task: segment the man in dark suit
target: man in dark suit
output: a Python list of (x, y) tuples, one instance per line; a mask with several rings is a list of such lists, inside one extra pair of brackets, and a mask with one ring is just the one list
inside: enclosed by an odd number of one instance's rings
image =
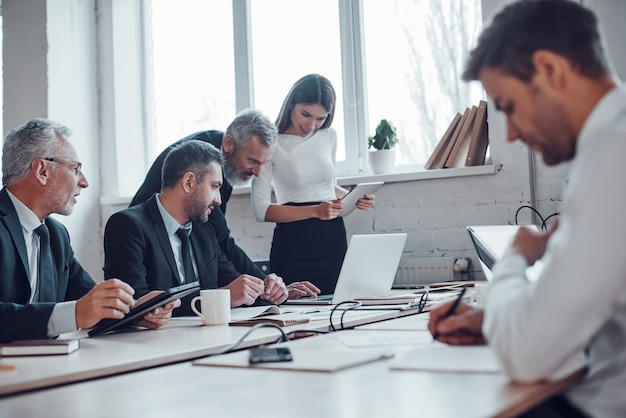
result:
[[(0, 192), (0, 307), (0, 341), (54, 337), (60, 334), (94, 326), (102, 318), (122, 318), (135, 303), (131, 286), (117, 279), (96, 284), (75, 258), (67, 231), (61, 223), (48, 216), (53, 213), (69, 215), (81, 190), (89, 186), (74, 149), (68, 141), (71, 131), (64, 126), (45, 119), (35, 119), (22, 126), (12, 129), (6, 136), (3, 148), (2, 165), (4, 187)], [(157, 328), (167, 322), (173, 308), (181, 304), (179, 300), (146, 315), (142, 324), (149, 328)]]
[[(162, 290), (187, 282), (199, 280), (202, 290), (223, 287), (230, 289), (232, 306), (250, 305), (259, 297), (276, 304), (282, 303), (287, 297), (288, 292), (281, 278), (274, 275), (267, 276), (265, 280), (246, 274), (240, 274), (221, 250), (215, 231), (208, 221), (210, 215), (221, 202), (222, 170), (223, 157), (220, 151), (212, 145), (198, 140), (187, 140), (174, 147), (167, 155), (163, 163), (161, 192), (152, 196), (145, 202), (112, 215), (105, 228), (105, 277), (119, 277), (131, 284), (139, 295), (155, 289)], [(191, 296), (183, 300), (181, 308), (174, 311), (174, 315), (193, 315), (190, 306)]]
[[(232, 193), (233, 186), (246, 184), (254, 176), (259, 174), (263, 164), (270, 160), (276, 143), (277, 128), (264, 114), (257, 110), (248, 109), (239, 113), (224, 132), (213, 130), (196, 132), (174, 143), (164, 150), (156, 159), (130, 205), (131, 207), (146, 201), (161, 189), (161, 178), (163, 163), (167, 154), (175, 147), (190, 140), (198, 140), (209, 143), (221, 150), (224, 158), (223, 174), (221, 192), (221, 205), (209, 215), (207, 224), (197, 226), (202, 230), (216, 234), (220, 247), (225, 255), (239, 272), (262, 278), (266, 275), (236, 244), (230, 233), (225, 216), (227, 203)], [(290, 298), (296, 298), (307, 295), (312, 296), (319, 294), (319, 289), (309, 282), (298, 282), (289, 284)], [(214, 232), (209, 231), (211, 226)]]

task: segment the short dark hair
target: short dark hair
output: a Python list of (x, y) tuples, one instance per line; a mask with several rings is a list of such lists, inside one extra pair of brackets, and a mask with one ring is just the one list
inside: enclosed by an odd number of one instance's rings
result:
[(318, 74), (309, 74), (299, 79), (291, 88), (283, 103), (276, 122), (279, 133), (284, 133), (289, 127), (291, 123), (290, 115), (293, 105), (300, 104), (319, 104), (329, 113), (322, 126), (318, 129), (324, 129), (330, 127), (332, 123), (334, 115), (336, 102), (336, 93), (332, 84), (326, 77)]
[(497, 69), (526, 82), (530, 81), (535, 72), (532, 57), (537, 50), (547, 50), (566, 58), (579, 73), (590, 78), (598, 78), (609, 74), (609, 67), (602, 43), (596, 16), (592, 11), (570, 0), (523, 0), (507, 6), (495, 15), (489, 26), (483, 30), (478, 40), (478, 45), (471, 51), (462, 76), (463, 81), (478, 80), (481, 70), (486, 67)]
[(188, 172), (193, 172), (200, 182), (202, 182), (206, 173), (212, 171), (210, 164), (216, 161), (221, 167), (224, 161), (222, 153), (212, 144), (198, 140), (189, 140), (182, 143), (173, 148), (165, 157), (162, 169), (162, 190), (168, 188), (174, 187), (177, 182)]

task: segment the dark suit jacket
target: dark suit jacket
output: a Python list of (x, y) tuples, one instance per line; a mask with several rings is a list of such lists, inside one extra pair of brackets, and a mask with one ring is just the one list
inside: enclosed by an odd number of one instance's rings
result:
[[(232, 187), (224, 177), (222, 186), (220, 190), (222, 203), (219, 210), (214, 210), (209, 217), (208, 224), (210, 224), (215, 232), (223, 252), (239, 272), (252, 275), (260, 278), (264, 278), (266, 274), (255, 265), (240, 247), (237, 246), (234, 240), (231, 236), (226, 220), (225, 215), (227, 203), (232, 193)], [(210, 143), (220, 150), (224, 132), (213, 130), (201, 131), (188, 136), (174, 143), (164, 150), (157, 158), (149, 170), (143, 183), (132, 200), (130, 206), (134, 206), (147, 200), (153, 195), (161, 190), (161, 173), (164, 160), (166, 156), (172, 148), (183, 142), (190, 140), (199, 140)]]
[[(55, 302), (37, 303), (28, 304), (31, 293), (26, 246), (18, 216), (5, 188), (0, 191), (0, 341), (24, 339), (47, 338), (47, 327)], [(54, 295), (56, 302), (76, 300), (85, 295), (96, 284), (75, 258), (70, 243), (68, 232), (62, 224), (51, 218), (47, 218), (45, 222), (50, 232), (50, 242), (56, 273), (53, 280), (55, 284)]]
[[(118, 212), (111, 216), (106, 225), (104, 239), (105, 261), (104, 269), (105, 279), (118, 278), (130, 284), (135, 290), (135, 298), (141, 297), (152, 290), (164, 290), (181, 284), (171, 246), (164, 223), (158, 208), (155, 195), (146, 202)], [(215, 234), (210, 225), (193, 223), (190, 239), (198, 271), (198, 279), (202, 289), (211, 289), (225, 286), (240, 275), (221, 250)], [(181, 300), (182, 305), (173, 312), (175, 316), (194, 315), (189, 306), (193, 295)]]

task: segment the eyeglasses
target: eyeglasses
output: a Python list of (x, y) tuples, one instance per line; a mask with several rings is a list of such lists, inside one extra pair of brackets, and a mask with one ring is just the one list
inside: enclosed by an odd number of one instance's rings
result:
[(77, 161), (72, 161), (55, 158), (47, 157), (42, 157), (42, 159), (48, 161), (57, 163), (70, 164), (72, 165), (76, 175), (80, 174), (81, 172), (82, 167), (82, 163)]

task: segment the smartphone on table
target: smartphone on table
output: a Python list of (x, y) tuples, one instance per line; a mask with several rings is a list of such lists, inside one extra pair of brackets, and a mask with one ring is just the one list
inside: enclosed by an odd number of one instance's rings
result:
[(287, 347), (275, 347), (273, 348), (251, 348), (249, 355), (249, 363), (254, 364), (272, 362), (283, 362), (292, 361), (293, 357), (289, 348)]

